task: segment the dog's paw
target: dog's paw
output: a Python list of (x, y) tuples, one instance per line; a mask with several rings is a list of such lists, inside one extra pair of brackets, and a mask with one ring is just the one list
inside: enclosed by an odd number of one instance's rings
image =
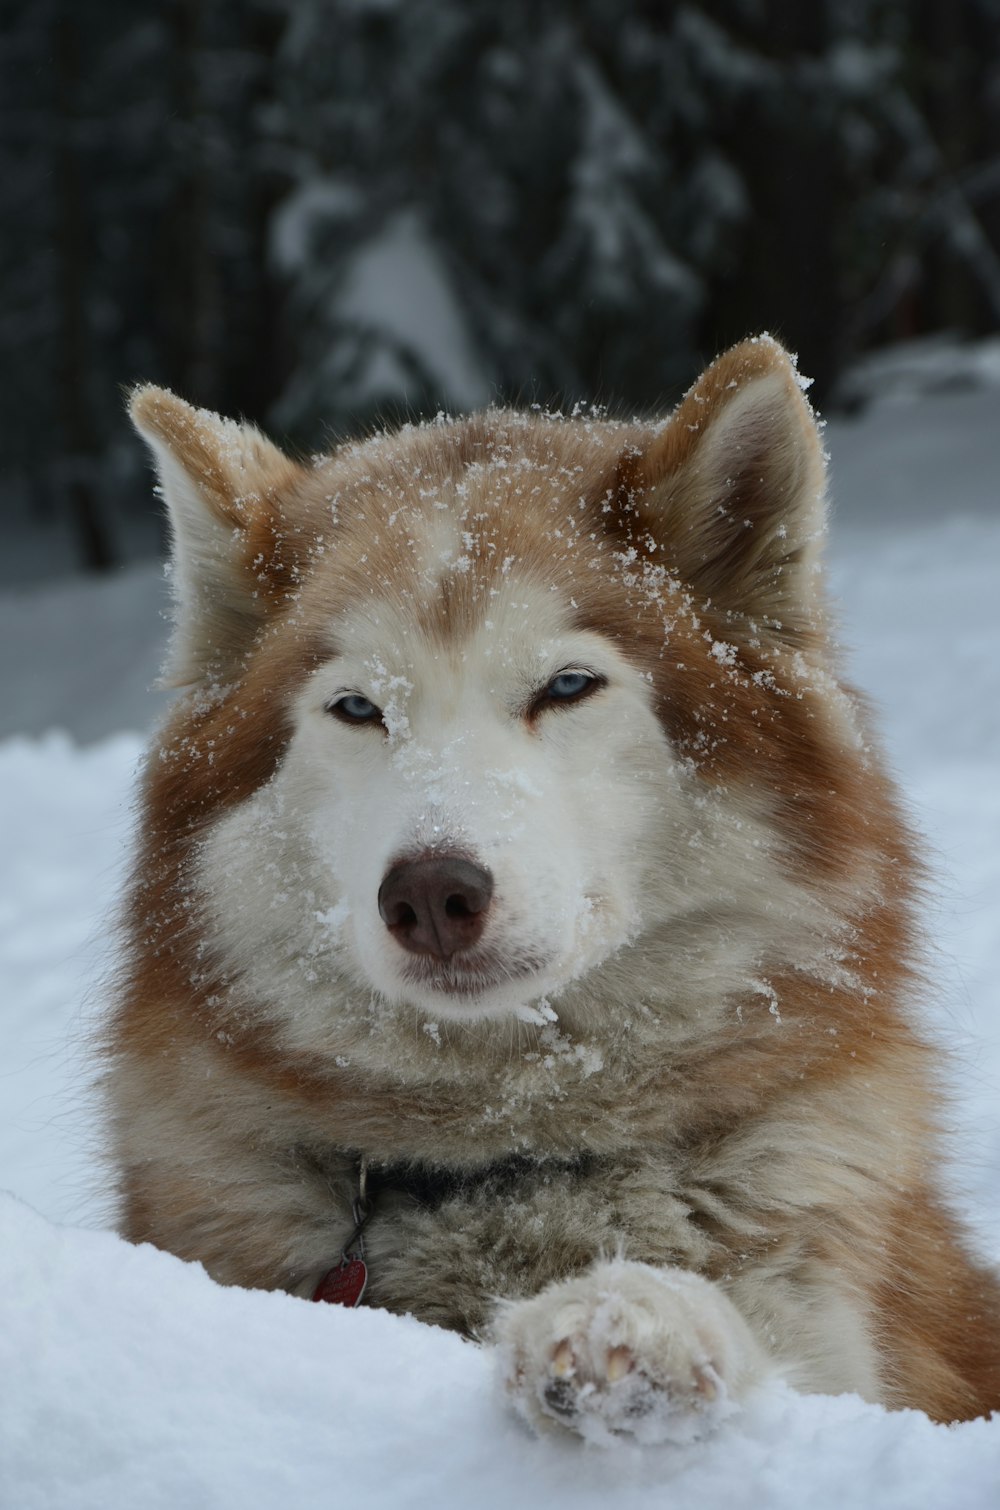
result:
[(689, 1271), (617, 1260), (598, 1264), (575, 1279), (553, 1283), (533, 1299), (509, 1303), (500, 1313), (494, 1327), (505, 1385), (517, 1410), (536, 1430), (562, 1426), (592, 1441), (606, 1443), (626, 1435), (644, 1443), (690, 1441), (709, 1430), (734, 1409), (749, 1387), (767, 1370), (766, 1356), (739, 1313), (717, 1285)]

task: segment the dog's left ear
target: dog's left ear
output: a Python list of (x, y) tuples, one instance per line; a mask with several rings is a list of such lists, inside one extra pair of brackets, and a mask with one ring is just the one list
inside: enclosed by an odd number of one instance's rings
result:
[(815, 622), (819, 605), (818, 558), (825, 531), (825, 461), (816, 422), (791, 357), (774, 339), (764, 335), (733, 347), (708, 368), (643, 455), (632, 464), (632, 488), (639, 492), (641, 512), (673, 569), (705, 599), (791, 638)]

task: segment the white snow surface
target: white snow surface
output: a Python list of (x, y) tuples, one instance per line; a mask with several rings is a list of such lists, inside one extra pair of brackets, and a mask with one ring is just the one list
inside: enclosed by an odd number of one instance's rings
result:
[[(708, 1441), (684, 1447), (593, 1449), (569, 1440), (530, 1438), (497, 1394), (489, 1352), (413, 1320), (214, 1286), (199, 1267), (123, 1242), (106, 1229), (87, 1043), (108, 964), (107, 917), (120, 883), (140, 736), (123, 728), (122, 700), (107, 696), (107, 737), (84, 747), (59, 731), (0, 742), (0, 999), (4, 1052), (0, 1067), (0, 1191), (0, 1286), (0, 1507), (5, 1510), (345, 1507), (592, 1506), (809, 1510), (995, 1510), (1000, 1501), (1000, 1418), (944, 1428), (913, 1412), (889, 1413), (852, 1397), (801, 1397), (772, 1382)], [(891, 759), (930, 845), (937, 881), (927, 920), (939, 989), (928, 1025), (954, 1057), (955, 1132), (951, 1190), (987, 1254), (1000, 1261), (1000, 448), (995, 394), (979, 392), (875, 409), (862, 420), (830, 428), (837, 507), (830, 556), (853, 676), (879, 703)], [(45, 684), (54, 688), (51, 719), (90, 738), (100, 676), (74, 677), (51, 658), (57, 636), (19, 635), (4, 694), (37, 730)], [(147, 591), (119, 591), (122, 614), (83, 612), (81, 585), (45, 589), (45, 625), (65, 614), (68, 640), (87, 622), (92, 667), (120, 660), (122, 643), (145, 646), (158, 592), (151, 572)], [(26, 596), (0, 598), (0, 640), (32, 623)], [(149, 714), (136, 702), (128, 723), (137, 730)]]

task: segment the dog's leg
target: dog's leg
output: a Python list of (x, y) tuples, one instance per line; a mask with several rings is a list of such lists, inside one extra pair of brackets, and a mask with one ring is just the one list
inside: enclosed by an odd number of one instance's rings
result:
[(494, 1327), (505, 1385), (518, 1412), (537, 1429), (564, 1427), (596, 1442), (627, 1435), (644, 1442), (691, 1440), (709, 1430), (741, 1401), (750, 1387), (774, 1367), (739, 1312), (718, 1285), (688, 1270), (653, 1266), (619, 1259), (597, 1263), (582, 1275), (552, 1284), (533, 1298), (504, 1305)]
[(201, 1262), (213, 1279), (222, 1284), (265, 1289), (282, 1289), (309, 1299), (319, 1279), (338, 1259), (355, 1223), (351, 1213), (349, 1177), (329, 1185), (308, 1168), (276, 1169), (262, 1158), (255, 1162), (248, 1154), (239, 1165), (233, 1157), (219, 1179), (206, 1179), (201, 1171), (150, 1164), (123, 1173), (118, 1229), (129, 1242), (148, 1242), (188, 1260)]

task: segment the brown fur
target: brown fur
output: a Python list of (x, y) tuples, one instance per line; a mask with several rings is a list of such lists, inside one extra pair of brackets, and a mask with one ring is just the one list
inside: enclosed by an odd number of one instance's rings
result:
[[(746, 1313), (761, 1313), (764, 1270), (776, 1294), (834, 1276), (875, 1335), (884, 1403), (917, 1406), (940, 1420), (963, 1419), (1000, 1406), (1000, 1294), (995, 1277), (972, 1260), (937, 1194), (935, 1057), (911, 1024), (910, 1003), (920, 984), (913, 909), (921, 874), (898, 804), (868, 739), (852, 740), (838, 700), (858, 701), (839, 681), (815, 574), (822, 461), (811, 417), (780, 347), (747, 342), (716, 362), (665, 426), (492, 414), (401, 432), (301, 467), (252, 432), (228, 428), (155, 390), (140, 390), (132, 412), (156, 450), (189, 479), (236, 548), (220, 564), (224, 603), (203, 605), (211, 654), (194, 642), (181, 673), (194, 683), (163, 728), (144, 775), (141, 834), (126, 918), (127, 953), (119, 1002), (108, 1031), (109, 1084), (125, 1234), (200, 1261), (222, 1282), (300, 1290), (311, 1269), (334, 1262), (347, 1232), (354, 1154), (463, 1168), (504, 1156), (527, 1140), (539, 1158), (587, 1153), (602, 1162), (599, 1183), (582, 1177), (560, 1204), (543, 1178), (525, 1180), (516, 1229), (486, 1210), (469, 1229), (461, 1202), (428, 1213), (401, 1203), (383, 1232), (372, 1227), (372, 1301), (471, 1332), (487, 1324), (493, 1294), (530, 1295), (617, 1245), (639, 1261), (683, 1264), (722, 1282)], [(709, 795), (734, 792), (768, 816), (784, 876), (817, 905), (834, 905), (851, 932), (851, 980), (821, 982), (776, 959), (768, 979), (781, 1013), (750, 991), (712, 1023), (679, 1007), (668, 1052), (607, 1029), (601, 1075), (565, 1072), (563, 1114), (482, 1127), (483, 1100), (511, 1069), (508, 1040), (456, 1023), (437, 1052), (415, 1031), (410, 1065), (343, 1064), (335, 1018), (325, 1041), (293, 1049), (264, 1012), (250, 1010), (228, 965), (207, 943), (206, 915), (190, 884), (196, 847), (212, 825), (262, 788), (281, 764), (291, 732), (293, 696), (332, 648), (330, 627), (343, 601), (390, 600), (444, 647), (479, 623), (510, 559), (521, 577), (573, 604), (579, 626), (607, 636), (651, 681), (663, 729)], [(428, 593), (418, 565), (420, 520), (486, 470), (489, 501), (470, 526), (469, 568)], [(716, 478), (712, 449), (735, 399), (758, 393), (725, 449), (745, 464)], [(614, 998), (614, 961), (592, 988)]]

